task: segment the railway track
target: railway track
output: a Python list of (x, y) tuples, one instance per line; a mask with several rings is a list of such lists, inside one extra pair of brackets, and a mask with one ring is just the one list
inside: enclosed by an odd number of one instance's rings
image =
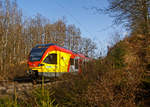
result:
[[(37, 82), (38, 83), (34, 84), (33, 85), (32, 78), (28, 77), (18, 77), (20, 78), (16, 78), (13, 80), (0, 80), (0, 97), (2, 97), (6, 95), (14, 95), (14, 93), (20, 93), (18, 94), (25, 92), (29, 90), (33, 90), (35, 88), (41, 87), (42, 85), (42, 80), (37, 81)], [(44, 82), (44, 86), (50, 86), (54, 84), (56, 84), (61, 81), (57, 80), (59, 81), (55, 81), (45, 80)]]

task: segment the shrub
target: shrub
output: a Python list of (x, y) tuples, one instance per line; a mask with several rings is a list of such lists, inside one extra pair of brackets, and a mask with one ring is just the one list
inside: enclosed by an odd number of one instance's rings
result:
[(137, 105), (136, 102), (137, 95), (139, 92), (141, 88), (139, 86), (141, 83), (141, 75), (140, 71), (124, 72), (126, 71), (119, 71), (113, 70), (115, 71), (110, 71), (105, 73), (100, 79), (96, 81), (91, 85), (88, 88), (87, 95), (86, 93), (86, 98), (87, 98), (90, 105), (98, 106), (103, 107), (134, 107)]
[(0, 100), (0, 107), (21, 107), (20, 103), (19, 105), (17, 101), (18, 100), (14, 100), (10, 98), (6, 97), (2, 98)]
[(108, 62), (111, 63), (114, 69), (119, 69), (125, 66), (124, 61), (124, 56), (126, 53), (125, 46), (121, 41), (109, 51), (107, 58)]
[(49, 91), (49, 90), (44, 89), (44, 90), (40, 88), (41, 89), (36, 89), (34, 92), (34, 98), (36, 106), (41, 107), (55, 107), (59, 106), (54, 104), (55, 100), (56, 99), (52, 99), (51, 97), (54, 93)]
[[(78, 76), (72, 75), (71, 79), (69, 79), (60, 83), (53, 87), (53, 90), (55, 90), (55, 93), (53, 97), (57, 98), (56, 99), (56, 101), (60, 106), (71, 107), (69, 106), (74, 107), (78, 107), (82, 106), (86, 104), (86, 101), (85, 101), (83, 93), (86, 91), (88, 84), (88, 80), (83, 79), (83, 77), (82, 76)], [(69, 73), (68, 75), (65, 75), (69, 77)]]

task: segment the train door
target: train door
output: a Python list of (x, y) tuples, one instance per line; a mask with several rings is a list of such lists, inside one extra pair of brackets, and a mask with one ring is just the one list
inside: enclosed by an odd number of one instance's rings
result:
[(69, 72), (74, 72), (75, 70), (75, 62), (73, 58), (70, 58), (70, 67)]
[(75, 57), (77, 58), (72, 59), (74, 58), (70, 58), (70, 70), (68, 71), (73, 72), (78, 72), (79, 70), (79, 57)]

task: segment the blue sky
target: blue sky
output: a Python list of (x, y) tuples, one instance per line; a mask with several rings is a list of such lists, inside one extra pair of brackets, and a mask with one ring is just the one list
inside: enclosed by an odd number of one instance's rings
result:
[(108, 46), (108, 40), (109, 42), (112, 38), (112, 33), (114, 33), (116, 31), (121, 31), (123, 32), (121, 27), (115, 27), (117, 26), (111, 27), (112, 23), (112, 18), (107, 16), (108, 15), (101, 14), (97, 14), (94, 10), (88, 9), (86, 8), (90, 8), (94, 6), (102, 8), (107, 6), (108, 5), (107, 0), (18, 0), (17, 2), (19, 7), (22, 9), (24, 15), (27, 16), (34, 16), (38, 13), (47, 18), (51, 20), (49, 21), (55, 21), (64, 17), (66, 18), (67, 24), (75, 24), (75, 26), (80, 28), (82, 34), (81, 35), (82, 37), (86, 37), (90, 38), (97, 43), (99, 48), (106, 48), (107, 44)]

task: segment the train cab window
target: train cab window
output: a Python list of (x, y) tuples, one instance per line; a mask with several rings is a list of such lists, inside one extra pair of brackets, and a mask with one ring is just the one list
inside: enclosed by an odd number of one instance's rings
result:
[(45, 59), (44, 62), (50, 64), (57, 64), (57, 54), (52, 54), (48, 55)]
[(74, 59), (70, 58), (70, 65), (74, 65)]
[(78, 59), (75, 59), (75, 69), (78, 69)]

